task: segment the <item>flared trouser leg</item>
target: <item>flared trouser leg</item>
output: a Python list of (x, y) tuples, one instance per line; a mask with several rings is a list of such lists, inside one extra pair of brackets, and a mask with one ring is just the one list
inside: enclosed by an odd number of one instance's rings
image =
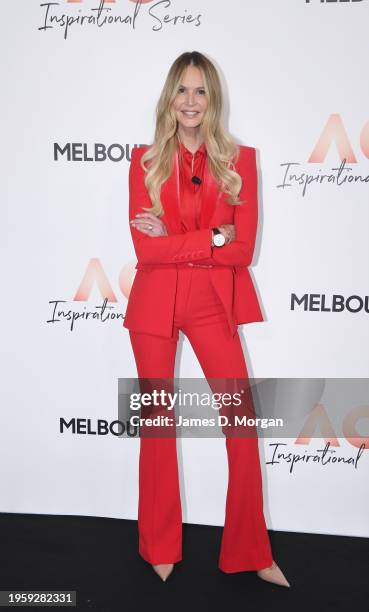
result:
[(139, 506), (138, 511), (139, 553), (144, 559), (152, 564), (174, 563), (182, 560), (182, 519), (176, 448), (176, 438), (158, 438), (142, 437), (140, 445), (139, 474)]
[[(140, 434), (138, 524), (139, 540), (139, 552), (142, 557), (151, 564), (174, 563), (182, 560), (182, 515), (179, 480), (176, 440), (174, 431), (172, 438), (158, 435), (153, 436), (142, 427)], [(152, 335), (130, 332), (130, 338), (137, 366), (138, 377), (144, 379), (152, 379), (155, 385), (155, 378), (173, 379), (177, 341), (176, 337), (170, 339)], [(161, 414), (159, 409), (155, 414)]]
[[(271, 547), (263, 510), (262, 477), (258, 444), (257, 430), (255, 428), (250, 436), (232, 437), (225, 438), (229, 472), (225, 511), (225, 520), (221, 544), (218, 568), (228, 573), (262, 569), (271, 565), (273, 560)], [(233, 337), (229, 334), (226, 321), (202, 327), (185, 328), (184, 331), (188, 337), (205, 375), (211, 387), (214, 379), (219, 378), (220, 386), (224, 378), (248, 381), (248, 372), (238, 331)], [(249, 395), (252, 403), (251, 391)]]
[(263, 511), (262, 481), (257, 438), (252, 437), (248, 438), (226, 438), (226, 446), (228, 459), (229, 475), (226, 501), (225, 522), (223, 532), (218, 567), (226, 573), (262, 569), (270, 566), (273, 560), (271, 548)]

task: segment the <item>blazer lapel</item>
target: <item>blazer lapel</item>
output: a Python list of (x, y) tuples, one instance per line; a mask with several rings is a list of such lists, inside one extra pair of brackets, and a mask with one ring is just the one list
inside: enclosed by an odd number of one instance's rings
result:
[[(180, 203), (180, 191), (179, 168), (178, 152), (176, 152), (171, 175), (162, 186), (160, 195), (164, 210), (164, 214), (163, 219), (171, 233), (183, 233), (181, 222)], [(202, 229), (211, 227), (211, 221), (217, 205), (221, 193), (215, 180), (209, 171), (208, 160), (206, 157), (204, 171), (204, 175), (202, 189), (202, 201), (200, 217), (200, 228)]]
[(172, 230), (171, 233), (182, 233), (180, 209), (180, 195), (179, 172), (178, 153), (176, 153), (171, 174), (167, 180), (162, 186), (160, 195), (162, 204), (164, 209), (164, 221), (166, 222), (167, 228)]
[(204, 179), (202, 199), (202, 204), (200, 216), (200, 225), (201, 229), (207, 228), (211, 228), (211, 221), (221, 194), (216, 181), (209, 171), (208, 158), (206, 158), (204, 170)]

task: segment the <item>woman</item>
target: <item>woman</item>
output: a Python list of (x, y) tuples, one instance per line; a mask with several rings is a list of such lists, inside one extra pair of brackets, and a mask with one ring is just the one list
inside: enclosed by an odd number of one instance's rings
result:
[[(129, 178), (130, 197), (129, 212), (132, 239), (137, 257), (136, 274), (129, 298), (124, 323), (129, 330), (139, 378), (147, 381), (149, 377), (173, 380), (179, 329), (188, 337), (207, 379), (249, 379), (237, 327), (241, 323), (263, 320), (256, 293), (247, 269), (252, 260), (257, 222), (257, 181), (255, 148), (237, 145), (225, 130), (222, 121), (222, 89), (216, 68), (203, 54), (193, 52), (181, 54), (171, 66), (157, 106), (155, 138), (153, 145), (133, 149)], [(218, 567), (226, 573), (255, 570), (262, 579), (285, 586), (290, 586), (272, 557), (263, 511), (262, 486), (257, 436), (249, 437), (226, 437), (229, 472), (225, 521)], [(140, 553), (164, 581), (182, 557), (182, 522), (175, 435), (171, 437), (148, 436), (140, 431), (139, 496), (138, 520)]]

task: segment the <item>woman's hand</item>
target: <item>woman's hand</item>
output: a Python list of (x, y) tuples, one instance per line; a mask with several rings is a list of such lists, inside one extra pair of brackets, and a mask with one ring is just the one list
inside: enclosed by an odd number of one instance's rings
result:
[(142, 213), (137, 213), (135, 219), (131, 220), (130, 223), (131, 225), (143, 233), (152, 237), (159, 236), (164, 236), (168, 235), (166, 226), (163, 221), (153, 214), (148, 212)]
[(218, 226), (218, 228), (224, 236), (226, 240), (225, 244), (229, 244), (231, 242), (236, 239), (235, 230), (235, 225), (231, 224), (223, 224), (225, 225)]

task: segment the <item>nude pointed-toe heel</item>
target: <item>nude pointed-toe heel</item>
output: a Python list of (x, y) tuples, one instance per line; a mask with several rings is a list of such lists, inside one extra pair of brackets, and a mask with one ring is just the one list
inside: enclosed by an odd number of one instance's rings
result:
[(160, 577), (163, 581), (165, 581), (173, 570), (174, 566), (174, 564), (160, 564), (156, 565), (152, 565), (152, 566), (154, 570)]
[(282, 586), (289, 587), (291, 586), (278, 566), (274, 560), (271, 566), (258, 571), (257, 570), (257, 575), (262, 579), (269, 582)]

